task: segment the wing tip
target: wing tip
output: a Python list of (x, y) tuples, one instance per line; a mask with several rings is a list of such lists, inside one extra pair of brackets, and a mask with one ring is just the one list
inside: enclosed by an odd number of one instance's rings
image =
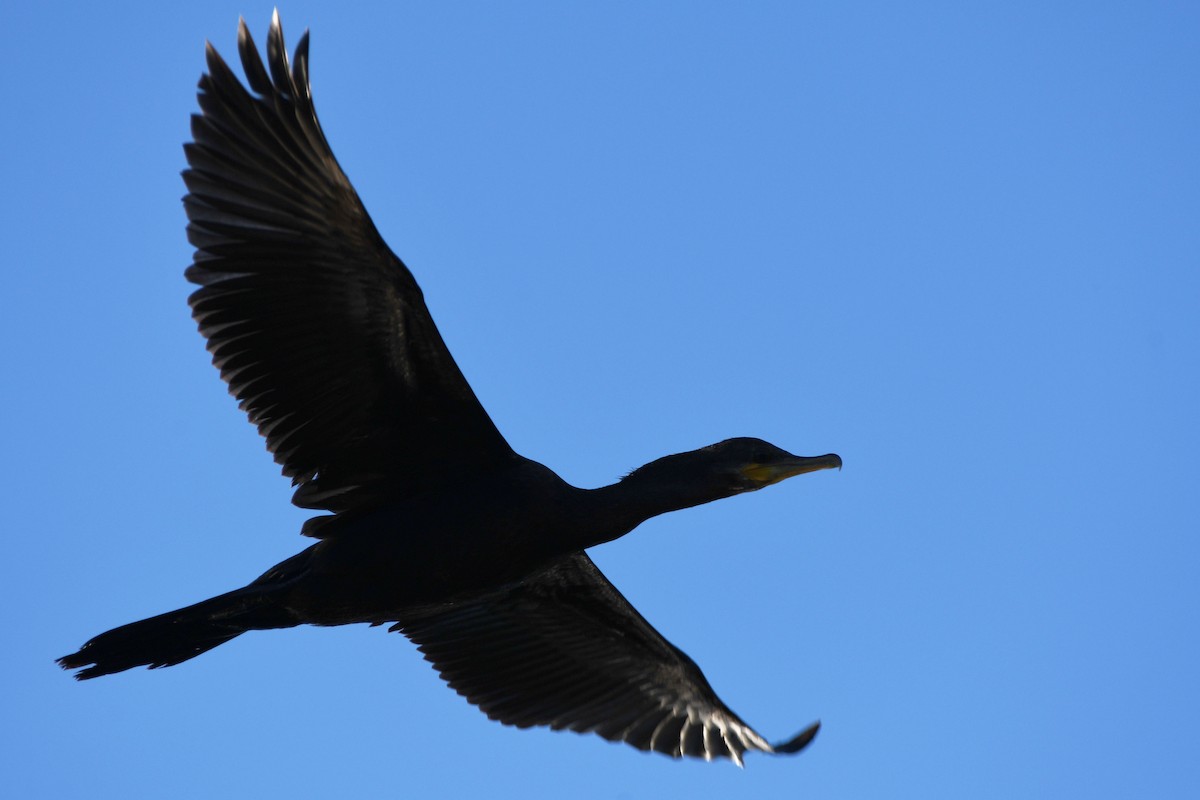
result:
[(806, 748), (815, 738), (820, 729), (821, 725), (819, 719), (787, 741), (777, 743), (772, 745), (773, 752), (779, 754), (795, 754)]

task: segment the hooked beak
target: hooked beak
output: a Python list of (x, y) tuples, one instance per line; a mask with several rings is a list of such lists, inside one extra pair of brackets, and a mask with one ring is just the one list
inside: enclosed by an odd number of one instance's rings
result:
[(825, 469), (842, 468), (842, 458), (834, 453), (820, 456), (808, 457), (792, 456), (767, 464), (756, 464), (745, 468), (745, 475), (761, 487), (773, 484), (794, 476)]

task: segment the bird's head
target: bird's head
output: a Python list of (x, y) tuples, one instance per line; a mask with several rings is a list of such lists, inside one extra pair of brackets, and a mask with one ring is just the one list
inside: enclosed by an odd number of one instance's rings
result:
[(730, 439), (700, 449), (661, 458), (642, 467), (627, 476), (624, 482), (647, 487), (656, 486), (679, 494), (680, 500), (687, 499), (677, 507), (684, 507), (763, 488), (793, 476), (824, 469), (842, 468), (841, 458), (835, 454), (807, 457), (794, 455), (761, 439), (743, 437)]
[(696, 457), (708, 466), (713, 476), (727, 485), (731, 494), (757, 490), (791, 477), (819, 470), (842, 467), (841, 458), (835, 454), (807, 457), (794, 455), (761, 439), (751, 438), (732, 438), (693, 452)]

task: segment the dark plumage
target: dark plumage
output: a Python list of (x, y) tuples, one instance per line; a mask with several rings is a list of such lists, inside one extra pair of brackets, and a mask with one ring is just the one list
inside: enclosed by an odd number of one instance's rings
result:
[(296, 488), (296, 505), (331, 512), (308, 521), (301, 532), (320, 540), (239, 590), (101, 634), (58, 662), (84, 680), (144, 665), (154, 668), (183, 662), (250, 630), (309, 624), (387, 623), (413, 640), (453, 688), (496, 720), (521, 727), (540, 725), (586, 732), (675, 756), (728, 757), (740, 764), (745, 750), (796, 753), (816, 734), (815, 724), (783, 744), (770, 745), (721, 702), (693, 661), (658, 634), (601, 574), (583, 550), (626, 534), (649, 517), (770, 485), (793, 475), (842, 465), (837, 455), (799, 458), (758, 439), (739, 438), (653, 461), (613, 485), (590, 491), (571, 487), (546, 467), (514, 453), (486, 414), (443, 343), (411, 273), (385, 245), (329, 148), (315, 114), (309, 87), (306, 33), (289, 67), (277, 15), (270, 29), (265, 67), (243, 21), (238, 46), (250, 93), (210, 45), (186, 155), (188, 237), (197, 250), (186, 278), (199, 286), (189, 303), (218, 369)]

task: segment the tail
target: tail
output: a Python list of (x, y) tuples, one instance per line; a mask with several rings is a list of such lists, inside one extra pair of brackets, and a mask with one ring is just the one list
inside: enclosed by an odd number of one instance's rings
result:
[(174, 665), (195, 657), (228, 641), (248, 630), (289, 627), (299, 623), (287, 610), (278, 604), (269, 588), (252, 585), (204, 601), (197, 604), (116, 628), (95, 637), (83, 645), (78, 652), (58, 659), (57, 663), (65, 669), (80, 669), (75, 679), (85, 680), (145, 665), (154, 668)]

